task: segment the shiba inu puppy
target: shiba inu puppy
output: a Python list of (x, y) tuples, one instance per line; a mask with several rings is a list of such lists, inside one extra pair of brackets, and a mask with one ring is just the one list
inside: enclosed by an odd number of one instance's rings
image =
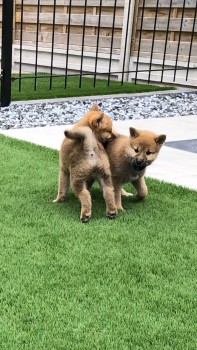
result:
[(74, 126), (74, 128), (77, 127), (82, 126), (86, 126), (90, 128), (94, 134), (97, 140), (103, 144), (112, 140), (116, 137), (112, 130), (112, 121), (109, 116), (104, 113), (100, 111), (98, 105), (95, 103), (90, 109)]
[(113, 219), (116, 215), (116, 207), (113, 186), (111, 176), (109, 160), (102, 144), (98, 142), (93, 130), (87, 126), (75, 126), (74, 128), (65, 131), (65, 138), (63, 141), (60, 152), (60, 163), (59, 186), (57, 198), (54, 202), (66, 201), (67, 197), (67, 193), (70, 185), (81, 203), (81, 211), (80, 218), (82, 222), (86, 222), (90, 220), (92, 206), (90, 193), (88, 189), (89, 183), (95, 182), (93, 180), (98, 180), (103, 189), (103, 194), (106, 204), (106, 213), (108, 218)]
[(130, 137), (119, 135), (111, 142), (107, 144), (106, 150), (110, 163), (112, 178), (115, 194), (115, 200), (117, 209), (123, 210), (121, 198), (121, 194), (128, 194), (124, 191), (122, 191), (122, 185), (126, 183), (131, 182), (137, 191), (136, 198), (139, 199), (146, 197), (148, 192), (144, 176), (145, 175), (146, 167), (150, 165), (156, 158), (160, 150), (166, 139), (166, 135), (158, 135), (150, 131), (142, 131), (131, 127), (129, 130), (130, 132)]

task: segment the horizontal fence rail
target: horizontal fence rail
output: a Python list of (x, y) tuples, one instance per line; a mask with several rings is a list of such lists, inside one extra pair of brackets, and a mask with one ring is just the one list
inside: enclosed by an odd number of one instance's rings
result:
[[(79, 87), (81, 87), (84, 76), (93, 77), (93, 88), (98, 78), (105, 78), (110, 86), (111, 79), (119, 79), (122, 84), (126, 81), (135, 82), (139, 81), (184, 84), (196, 86), (197, 50), (197, 0), (140, 0), (136, 1), (132, 0), (11, 0), (0, 0), (0, 12), (9, 2), (9, 17), (13, 15), (12, 21), (13, 25), (12, 36), (9, 41), (12, 46), (13, 58), (9, 56), (12, 61), (12, 81), (18, 80), (18, 90), (22, 91), (22, 80), (27, 79), (33, 80), (33, 88), (36, 92), (38, 80), (44, 77), (49, 78), (49, 89), (53, 89), (53, 77), (64, 77), (64, 85), (67, 89), (68, 76), (79, 76)], [(8, 29), (4, 16), (2, 22), (2, 58), (1, 67), (3, 67), (5, 59), (5, 41), (3, 37)], [(4, 75), (2, 73), (1, 80), (2, 91), (1, 96), (2, 101), (5, 88)]]

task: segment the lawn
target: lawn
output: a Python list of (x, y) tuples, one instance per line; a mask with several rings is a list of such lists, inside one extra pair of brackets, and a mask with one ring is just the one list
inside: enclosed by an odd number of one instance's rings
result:
[(74, 97), (86, 96), (101, 95), (111, 94), (132, 93), (136, 93), (158, 91), (162, 91), (176, 89), (171, 86), (163, 86), (147, 84), (143, 84), (125, 83), (122, 86), (121, 82), (115, 81), (110, 81), (109, 87), (107, 80), (97, 79), (96, 81), (96, 85), (94, 88), (94, 79), (85, 77), (82, 78), (81, 88), (79, 88), (79, 77), (68, 77), (67, 82), (67, 88), (65, 89), (65, 77), (54, 77), (52, 80), (52, 88), (50, 91), (50, 78), (45, 77), (37, 79), (37, 88), (34, 92), (34, 80), (31, 75), (22, 75), (23, 79), (21, 81), (21, 90), (19, 93), (19, 87), (20, 81), (15, 79), (12, 83), (12, 101), (22, 100), (43, 99), (55, 98)]
[(57, 192), (58, 162), (58, 152), (45, 148), (0, 136), (1, 151), (0, 156), (1, 167), (0, 178), (1, 185), (0, 200), (1, 210), (0, 225), (1, 269), (0, 290), (0, 343), (3, 350), (91, 350), (95, 349), (104, 350), (196, 350), (197, 318), (197, 293), (196, 289), (197, 263), (197, 234), (196, 217), (197, 209), (196, 192), (148, 179), (149, 195), (144, 201), (136, 203), (133, 199), (124, 198), (123, 203), (126, 211), (119, 214), (116, 219), (111, 221), (105, 218), (104, 200), (97, 186), (92, 189), (93, 209), (93, 216), (89, 224), (82, 224), (79, 219), (80, 204), (70, 191), (68, 203), (52, 204)]

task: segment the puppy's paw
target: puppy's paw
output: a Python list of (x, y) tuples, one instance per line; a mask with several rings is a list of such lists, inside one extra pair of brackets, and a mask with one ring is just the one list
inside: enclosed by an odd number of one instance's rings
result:
[(125, 191), (122, 187), (121, 191), (121, 195), (127, 197), (133, 196), (133, 194), (129, 192)]
[(117, 206), (117, 210), (120, 211), (125, 211), (125, 209), (121, 206)]
[(84, 215), (80, 217), (80, 219), (82, 223), (86, 223), (90, 220), (91, 216), (92, 215), (85, 215), (84, 213)]
[(115, 219), (116, 215), (116, 211), (114, 212), (107, 212), (107, 218), (111, 219)]
[(63, 202), (66, 201), (66, 196), (61, 195), (63, 196), (58, 196), (54, 201), (53, 199), (53, 203)]
[(135, 200), (139, 201), (143, 200), (146, 196), (147, 195), (140, 194), (136, 194), (135, 196)]

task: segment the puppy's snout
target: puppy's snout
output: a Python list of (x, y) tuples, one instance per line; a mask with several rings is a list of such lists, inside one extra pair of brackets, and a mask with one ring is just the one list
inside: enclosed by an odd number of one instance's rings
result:
[(145, 160), (144, 159), (136, 158), (135, 158), (133, 162), (133, 166), (135, 170), (136, 169), (138, 171), (143, 170), (146, 166), (147, 165)]
[(136, 158), (136, 161), (135, 162), (137, 166), (141, 166), (144, 162), (144, 160), (142, 159)]

